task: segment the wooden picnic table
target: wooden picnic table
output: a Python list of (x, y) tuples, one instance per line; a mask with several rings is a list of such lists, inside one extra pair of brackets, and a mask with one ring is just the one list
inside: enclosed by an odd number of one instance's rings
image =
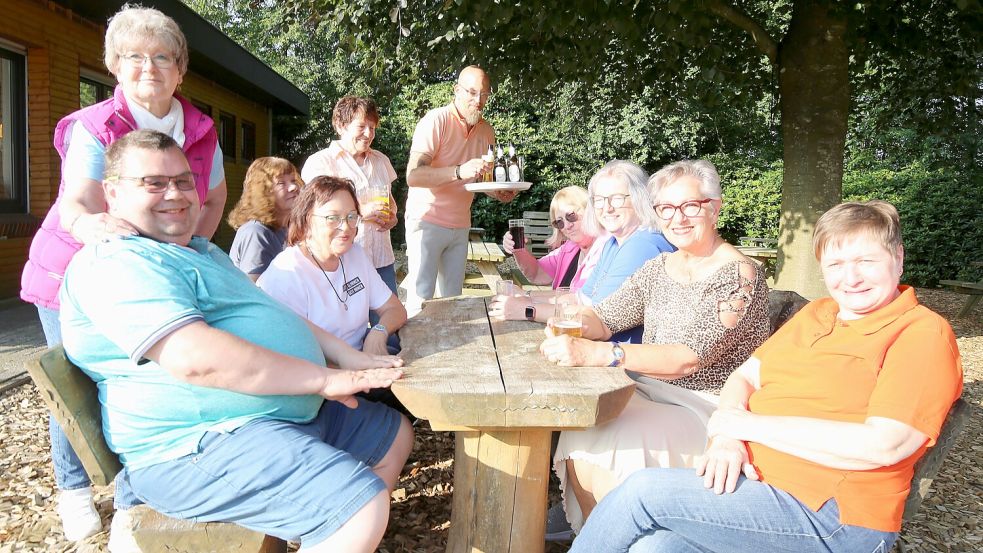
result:
[(454, 490), (447, 552), (532, 553), (543, 552), (552, 430), (586, 429), (613, 419), (624, 409), (635, 387), (622, 369), (603, 367), (558, 367), (546, 361), (537, 350), (543, 338), (542, 325), (525, 321), (490, 320), (484, 298), (460, 297), (429, 301), (400, 331), (406, 365), (404, 378), (394, 383), (391, 390), (413, 415), (428, 420), (435, 431), (455, 431)]
[(735, 247), (746, 256), (760, 263), (766, 263), (777, 258), (777, 240), (775, 239), (742, 236), (739, 239), (739, 244)]
[[(969, 315), (975, 306), (983, 297), (983, 279), (977, 282), (950, 280), (940, 280), (939, 283), (949, 287), (956, 292), (962, 294), (966, 294), (967, 298), (964, 304), (956, 316), (961, 318)], [(971, 265), (977, 267), (983, 267), (983, 261), (972, 261)]]
[(488, 287), (493, 294), (496, 288), (496, 282), (502, 279), (496, 266), (505, 260), (505, 254), (495, 242), (470, 241), (467, 260), (477, 265), (480, 275), (475, 277), (466, 277), (465, 282), (471, 284), (481, 284)]

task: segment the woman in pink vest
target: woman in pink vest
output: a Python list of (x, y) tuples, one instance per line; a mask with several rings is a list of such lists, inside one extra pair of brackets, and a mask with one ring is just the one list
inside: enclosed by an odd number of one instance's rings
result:
[[(105, 64), (119, 81), (112, 98), (70, 114), (57, 124), (53, 143), (63, 162), (59, 194), (33, 241), (22, 277), (21, 299), (36, 304), (49, 347), (61, 342), (58, 293), (67, 264), (83, 245), (137, 234), (132, 225), (108, 215), (102, 185), (105, 149), (114, 140), (137, 128), (151, 128), (172, 136), (181, 145), (196, 176), (197, 192), (203, 207), (196, 234), (211, 238), (220, 222), (227, 194), (222, 159), (212, 119), (175, 93), (188, 67), (187, 41), (175, 22), (158, 10), (125, 7), (109, 20), (105, 42)], [(52, 418), (49, 425), (56, 482), (60, 490), (58, 508), (67, 540), (78, 541), (101, 530), (102, 523), (93, 505), (90, 481), (60, 427)], [(117, 485), (116, 506), (124, 509), (140, 502), (122, 486)], [(111, 536), (109, 549), (115, 553), (132, 549), (115, 537)]]

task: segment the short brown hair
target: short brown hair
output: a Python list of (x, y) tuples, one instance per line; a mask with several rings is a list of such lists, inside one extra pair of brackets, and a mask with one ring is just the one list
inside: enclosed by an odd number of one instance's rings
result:
[(276, 180), (283, 175), (292, 175), (299, 186), (303, 186), (299, 172), (291, 162), (285, 159), (277, 157), (261, 157), (251, 163), (244, 178), (243, 193), (240, 199), (228, 216), (227, 221), (233, 229), (237, 229), (250, 220), (255, 220), (271, 229), (276, 230), (280, 228), (276, 214), (273, 190)]
[(814, 253), (818, 261), (827, 246), (840, 244), (843, 240), (865, 234), (877, 241), (890, 253), (894, 254), (902, 244), (901, 228), (898, 212), (894, 206), (888, 202), (879, 199), (866, 202), (845, 202), (833, 207), (822, 215), (816, 225), (813, 237)]
[(306, 240), (310, 224), (310, 216), (316, 206), (330, 201), (334, 194), (340, 192), (349, 194), (354, 202), (356, 211), (361, 215), (354, 186), (351, 180), (342, 178), (321, 175), (315, 178), (305, 186), (296, 200), (292, 209), (288, 233), (288, 245), (296, 245)]
[(361, 113), (366, 120), (378, 125), (379, 121), (379, 115), (376, 103), (370, 98), (360, 97), (352, 95), (348, 95), (339, 99), (334, 108), (332, 115), (332, 123), (336, 131), (348, 126)]
[[(105, 156), (104, 178), (108, 179), (119, 176), (122, 160), (126, 153), (133, 149), (141, 149), (153, 151), (164, 151), (173, 148), (184, 154), (181, 149), (172, 137), (155, 130), (145, 129), (139, 129), (128, 133), (114, 142), (107, 148)], [(200, 178), (196, 174), (195, 179)]]

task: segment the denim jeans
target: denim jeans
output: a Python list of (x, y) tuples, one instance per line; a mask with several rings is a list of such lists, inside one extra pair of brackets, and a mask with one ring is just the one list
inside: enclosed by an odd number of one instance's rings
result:
[[(64, 431), (54, 417), (49, 414), (49, 432), (52, 460), (57, 488), (64, 490), (82, 489), (90, 486), (91, 482), (80, 460), (71, 445)], [(45, 337), (46, 343), (49, 348), (62, 343), (59, 316), (59, 311), (43, 307), (37, 306), (39, 317)], [(115, 507), (125, 509), (142, 503), (131, 491), (125, 481), (125, 468), (116, 479), (116, 492), (114, 501)]]
[[(392, 293), (398, 297), (398, 289), (396, 280), (395, 265), (391, 264), (386, 266), (376, 268), (376, 271), (392, 292)], [(398, 335), (394, 333), (389, 336), (387, 343), (387, 347), (390, 354), (398, 354), (401, 350), (401, 343)], [(374, 311), (370, 311), (370, 324), (374, 325), (378, 323), (380, 319), (378, 314)]]
[(734, 493), (718, 495), (704, 488), (702, 477), (697, 477), (692, 469), (672, 469), (658, 468), (639, 471), (631, 476), (602, 500), (589, 517), (585, 526), (574, 542), (571, 553), (629, 552), (634, 553), (714, 553), (812, 552), (887, 553), (898, 534), (839, 523), (839, 506), (833, 498), (828, 501), (815, 513), (786, 492), (766, 484), (741, 478)]

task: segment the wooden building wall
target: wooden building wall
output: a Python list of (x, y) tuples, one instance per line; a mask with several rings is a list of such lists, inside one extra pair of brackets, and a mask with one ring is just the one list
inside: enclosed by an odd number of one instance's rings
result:
[[(83, 19), (59, 5), (41, 0), (3, 0), (3, 15), (0, 19), (0, 47), (15, 45), (26, 49), (27, 100), (28, 210), (40, 222), (58, 195), (60, 160), (52, 144), (54, 126), (63, 116), (79, 108), (79, 90), (80, 68), (105, 77), (108, 82), (115, 82), (101, 61), (105, 27)], [(209, 105), (217, 128), (220, 111), (234, 115), (237, 129), (235, 151), (226, 152), (225, 170), (228, 189), (226, 214), (241, 196), (243, 178), (250, 161), (241, 156), (242, 120), (255, 124), (256, 131), (256, 156), (270, 155), (269, 109), (211, 80), (189, 72), (185, 77), (180, 92), (194, 101)], [(16, 296), (19, 292), (20, 276), (32, 236), (0, 231), (0, 299)], [(223, 220), (214, 241), (228, 249), (234, 233)], [(16, 216), (0, 214), (6, 220), (16, 220)], [(7, 225), (12, 228), (25, 225)]]

